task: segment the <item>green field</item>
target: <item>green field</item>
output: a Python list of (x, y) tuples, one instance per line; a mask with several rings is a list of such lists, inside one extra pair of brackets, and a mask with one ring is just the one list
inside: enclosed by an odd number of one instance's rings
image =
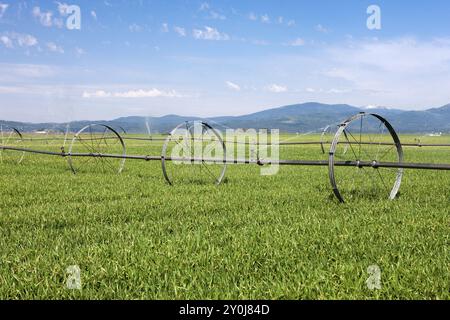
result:
[[(65, 159), (28, 154), (20, 165), (4, 163), (0, 166), (0, 299), (432, 299), (450, 299), (450, 172), (405, 170), (400, 197), (393, 202), (382, 196), (356, 197), (345, 204), (338, 204), (331, 191), (326, 167), (282, 167), (276, 176), (260, 176), (260, 167), (253, 165), (229, 165), (224, 184), (181, 183), (170, 187), (163, 179), (160, 162), (128, 161), (121, 175), (104, 172), (84, 172), (72, 175)], [(405, 162), (450, 163), (450, 148), (411, 148), (405, 148)], [(328, 160), (317, 145), (305, 146), (282, 146), (281, 155), (283, 159)], [(127, 141), (128, 154), (160, 155), (162, 142)], [(77, 264), (81, 270), (82, 290), (70, 290), (66, 287), (67, 267)], [(372, 264), (381, 268), (381, 290), (369, 290), (366, 281), (370, 275), (367, 270)], [(59, 151), (59, 145), (54, 142), (34, 144), (38, 149)], [(450, 142), (449, 137), (425, 139), (421, 142)], [(318, 136), (293, 137), (302, 140), (321, 140)], [(414, 136), (403, 136), (403, 142), (414, 141)]]

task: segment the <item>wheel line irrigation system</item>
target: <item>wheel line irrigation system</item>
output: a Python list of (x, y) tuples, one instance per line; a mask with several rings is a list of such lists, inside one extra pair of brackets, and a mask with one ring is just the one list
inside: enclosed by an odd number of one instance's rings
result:
[[(428, 144), (414, 143), (402, 144), (394, 128), (386, 119), (376, 114), (361, 112), (338, 125), (328, 152), (328, 160), (301, 160), (231, 159), (227, 158), (226, 145), (228, 141), (223, 141), (220, 133), (207, 123), (203, 121), (195, 122), (187, 122), (179, 125), (165, 138), (150, 138), (127, 137), (122, 136), (112, 127), (101, 124), (92, 124), (85, 127), (74, 135), (67, 153), (62, 146), (61, 152), (46, 151), (16, 146), (14, 142), (49, 140), (63, 140), (58, 138), (39, 139), (24, 138), (18, 129), (9, 127), (8, 135), (4, 134), (3, 125), (1, 129), (0, 153), (3, 161), (3, 152), (13, 152), (17, 154), (14, 162), (22, 163), (25, 153), (37, 154), (67, 158), (73, 174), (78, 172), (73, 160), (78, 158), (93, 159), (100, 159), (104, 164), (117, 169), (118, 173), (122, 172), (126, 160), (161, 161), (164, 179), (171, 185), (175, 183), (168, 171), (168, 162), (181, 162), (193, 164), (216, 164), (220, 166), (220, 170), (214, 177), (214, 183), (219, 184), (224, 180), (227, 164), (250, 164), (262, 166), (269, 165), (292, 166), (317, 166), (328, 167), (330, 183), (334, 194), (341, 203), (345, 202), (346, 194), (342, 190), (343, 180), (349, 176), (348, 171), (339, 174), (340, 168), (357, 168), (358, 174), (351, 172), (357, 176), (361, 176), (363, 180), (368, 177), (375, 179), (388, 191), (390, 200), (396, 198), (401, 185), (404, 169), (427, 170), (450, 170), (450, 164), (418, 163), (408, 163), (403, 161), (403, 147), (450, 147), (450, 144)], [(203, 141), (203, 136), (208, 132), (220, 146), (224, 155), (220, 158), (210, 158), (196, 155), (191, 153), (188, 157), (176, 157), (169, 155), (171, 141), (179, 145), (179, 139), (174, 139), (180, 129), (185, 129), (185, 135), (188, 140)], [(161, 156), (147, 155), (127, 155), (125, 140), (150, 141), (164, 141)], [(327, 152), (325, 145), (329, 143), (324, 139), (330, 128), (329, 126), (323, 131), (320, 141), (286, 142), (280, 142), (279, 145), (320, 145), (323, 153)], [(372, 128), (377, 127), (385, 140), (376, 142), (370, 136), (371, 129), (363, 132), (363, 125), (368, 129), (369, 121)], [(192, 134), (193, 123), (201, 124), (201, 139)], [(120, 159), (118, 168), (111, 166), (107, 159)], [(113, 153), (104, 152), (103, 150), (113, 146), (118, 151)], [(368, 167), (376, 171), (375, 177), (366, 172)], [(390, 161), (382, 161), (389, 151), (391, 156)], [(364, 150), (365, 147), (373, 148), (372, 154)], [(84, 152), (77, 152), (77, 146), (83, 147)], [(363, 141), (363, 135), (367, 135), (370, 141)], [(357, 179), (352, 179), (349, 184), (356, 184)], [(99, 132), (103, 134), (99, 138), (94, 135)], [(381, 168), (388, 173), (384, 177)], [(389, 147), (385, 152), (381, 147)]]

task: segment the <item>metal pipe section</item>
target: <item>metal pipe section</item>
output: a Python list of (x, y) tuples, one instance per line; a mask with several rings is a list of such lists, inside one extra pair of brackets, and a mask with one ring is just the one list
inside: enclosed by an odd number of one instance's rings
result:
[[(263, 160), (253, 161), (246, 159), (228, 159), (206, 158), (165, 157), (165, 161), (173, 161), (197, 163), (210, 163), (243, 164), (272, 165), (305, 166), (328, 166), (330, 161), (300, 160), (277, 160), (279, 161)], [(359, 168), (370, 167), (375, 169), (380, 168), (407, 169), (428, 170), (450, 170), (450, 164), (413, 163), (386, 162), (366, 161), (336, 161), (333, 165), (341, 167), (357, 167)], [(103, 158), (126, 159), (134, 160), (157, 161), (163, 160), (161, 156), (137, 155), (102, 154), (98, 153), (76, 153), (54, 152), (4, 146), (0, 146), (0, 150), (6, 150), (31, 153), (54, 156), (66, 157), (70, 156), (75, 157), (94, 157)]]
[[(288, 146), (293, 145), (317, 145), (330, 144), (330, 141), (296, 141), (291, 142), (281, 142), (277, 145), (283, 145)], [(450, 144), (441, 143), (437, 144), (427, 143), (402, 143), (403, 148), (404, 147), (450, 147)], [(122, 137), (123, 140), (136, 141), (157, 141), (162, 142), (166, 140), (166, 138), (150, 138), (128, 137)], [(23, 138), (22, 141), (64, 141), (64, 138)], [(393, 143), (383, 142), (379, 143), (371, 142), (366, 142), (362, 141), (357, 143), (356, 142), (344, 143), (349, 144), (374, 145), (387, 146), (394, 145)], [(237, 144), (252, 145), (246, 142), (245, 143), (234, 141), (224, 141), (225, 144)], [(96, 138), (94, 137), (86, 140), (94, 140), (111, 139), (115, 139), (110, 137), (102, 137)], [(266, 146), (270, 146), (270, 143), (258, 143), (255, 145)], [(192, 140), (197, 140), (199, 139), (192, 138)]]

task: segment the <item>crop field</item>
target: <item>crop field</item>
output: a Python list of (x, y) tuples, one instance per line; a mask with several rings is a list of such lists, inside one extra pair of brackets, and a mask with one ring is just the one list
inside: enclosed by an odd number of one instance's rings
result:
[[(387, 195), (370, 193), (364, 196), (364, 184), (360, 193), (342, 205), (336, 200), (330, 187), (327, 167), (282, 166), (276, 175), (262, 176), (258, 165), (228, 165), (225, 182), (220, 185), (196, 182), (168, 185), (163, 178), (160, 161), (127, 160), (122, 174), (94, 170), (86, 170), (73, 175), (65, 158), (26, 154), (21, 164), (12, 164), (5, 161), (0, 164), (0, 299), (450, 299), (450, 172), (405, 170), (399, 198), (390, 202)], [(450, 163), (450, 147), (404, 147), (404, 162)], [(319, 145), (284, 145), (280, 147), (280, 159), (327, 160)], [(163, 141), (125, 141), (128, 155), (160, 155)], [(79, 266), (82, 290), (71, 290), (66, 286), (69, 266)], [(28, 143), (38, 149), (59, 152), (61, 146), (58, 141), (35, 141)], [(379, 266), (379, 289), (369, 289), (367, 282), (372, 275), (368, 270), (372, 266)], [(318, 135), (294, 136), (283, 135), (280, 140), (321, 141)], [(422, 143), (450, 143), (450, 136), (422, 138)], [(414, 142), (415, 135), (400, 136), (403, 143)]]

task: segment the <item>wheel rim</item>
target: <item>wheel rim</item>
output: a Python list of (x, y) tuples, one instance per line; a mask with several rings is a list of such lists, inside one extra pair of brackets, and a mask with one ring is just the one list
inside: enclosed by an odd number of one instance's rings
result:
[[(329, 176), (334, 194), (340, 202), (355, 198), (378, 198), (383, 195), (392, 200), (397, 196), (402, 181), (403, 169), (397, 168), (378, 168), (375, 163), (384, 162), (403, 162), (403, 150), (398, 136), (393, 128), (386, 119), (376, 114), (360, 113), (341, 124), (334, 138), (330, 148), (329, 165)], [(356, 166), (338, 166), (344, 162), (361, 163), (368, 162), (374, 164), (370, 167)]]
[(171, 185), (178, 183), (214, 184), (218, 185), (222, 183), (226, 172), (226, 148), (221, 136), (217, 131), (205, 122), (195, 122), (191, 121), (179, 125), (174, 129), (166, 139), (163, 146), (161, 158), (163, 174), (166, 181)]
[[(18, 129), (7, 126), (1, 125), (0, 128), (0, 142), (2, 146), (7, 147), (13, 147), (18, 148), (23, 147), (23, 137)], [(25, 155), (25, 151), (8, 150), (0, 149), (0, 163), (11, 164), (18, 164), (22, 163)]]
[[(73, 138), (68, 153), (68, 160), (70, 168), (74, 174), (82, 172), (117, 173), (122, 173), (125, 164), (126, 148), (123, 139), (114, 129), (106, 125), (92, 124), (81, 129)], [(118, 158), (103, 157), (102, 155), (117, 155)], [(86, 154), (86, 156), (81, 157), (76, 154)]]
[(330, 126), (326, 126), (321, 135), (321, 139), (320, 143), (322, 152), (324, 155), (326, 152), (326, 145), (330, 143), (329, 140), (329, 138), (331, 134), (331, 128)]

